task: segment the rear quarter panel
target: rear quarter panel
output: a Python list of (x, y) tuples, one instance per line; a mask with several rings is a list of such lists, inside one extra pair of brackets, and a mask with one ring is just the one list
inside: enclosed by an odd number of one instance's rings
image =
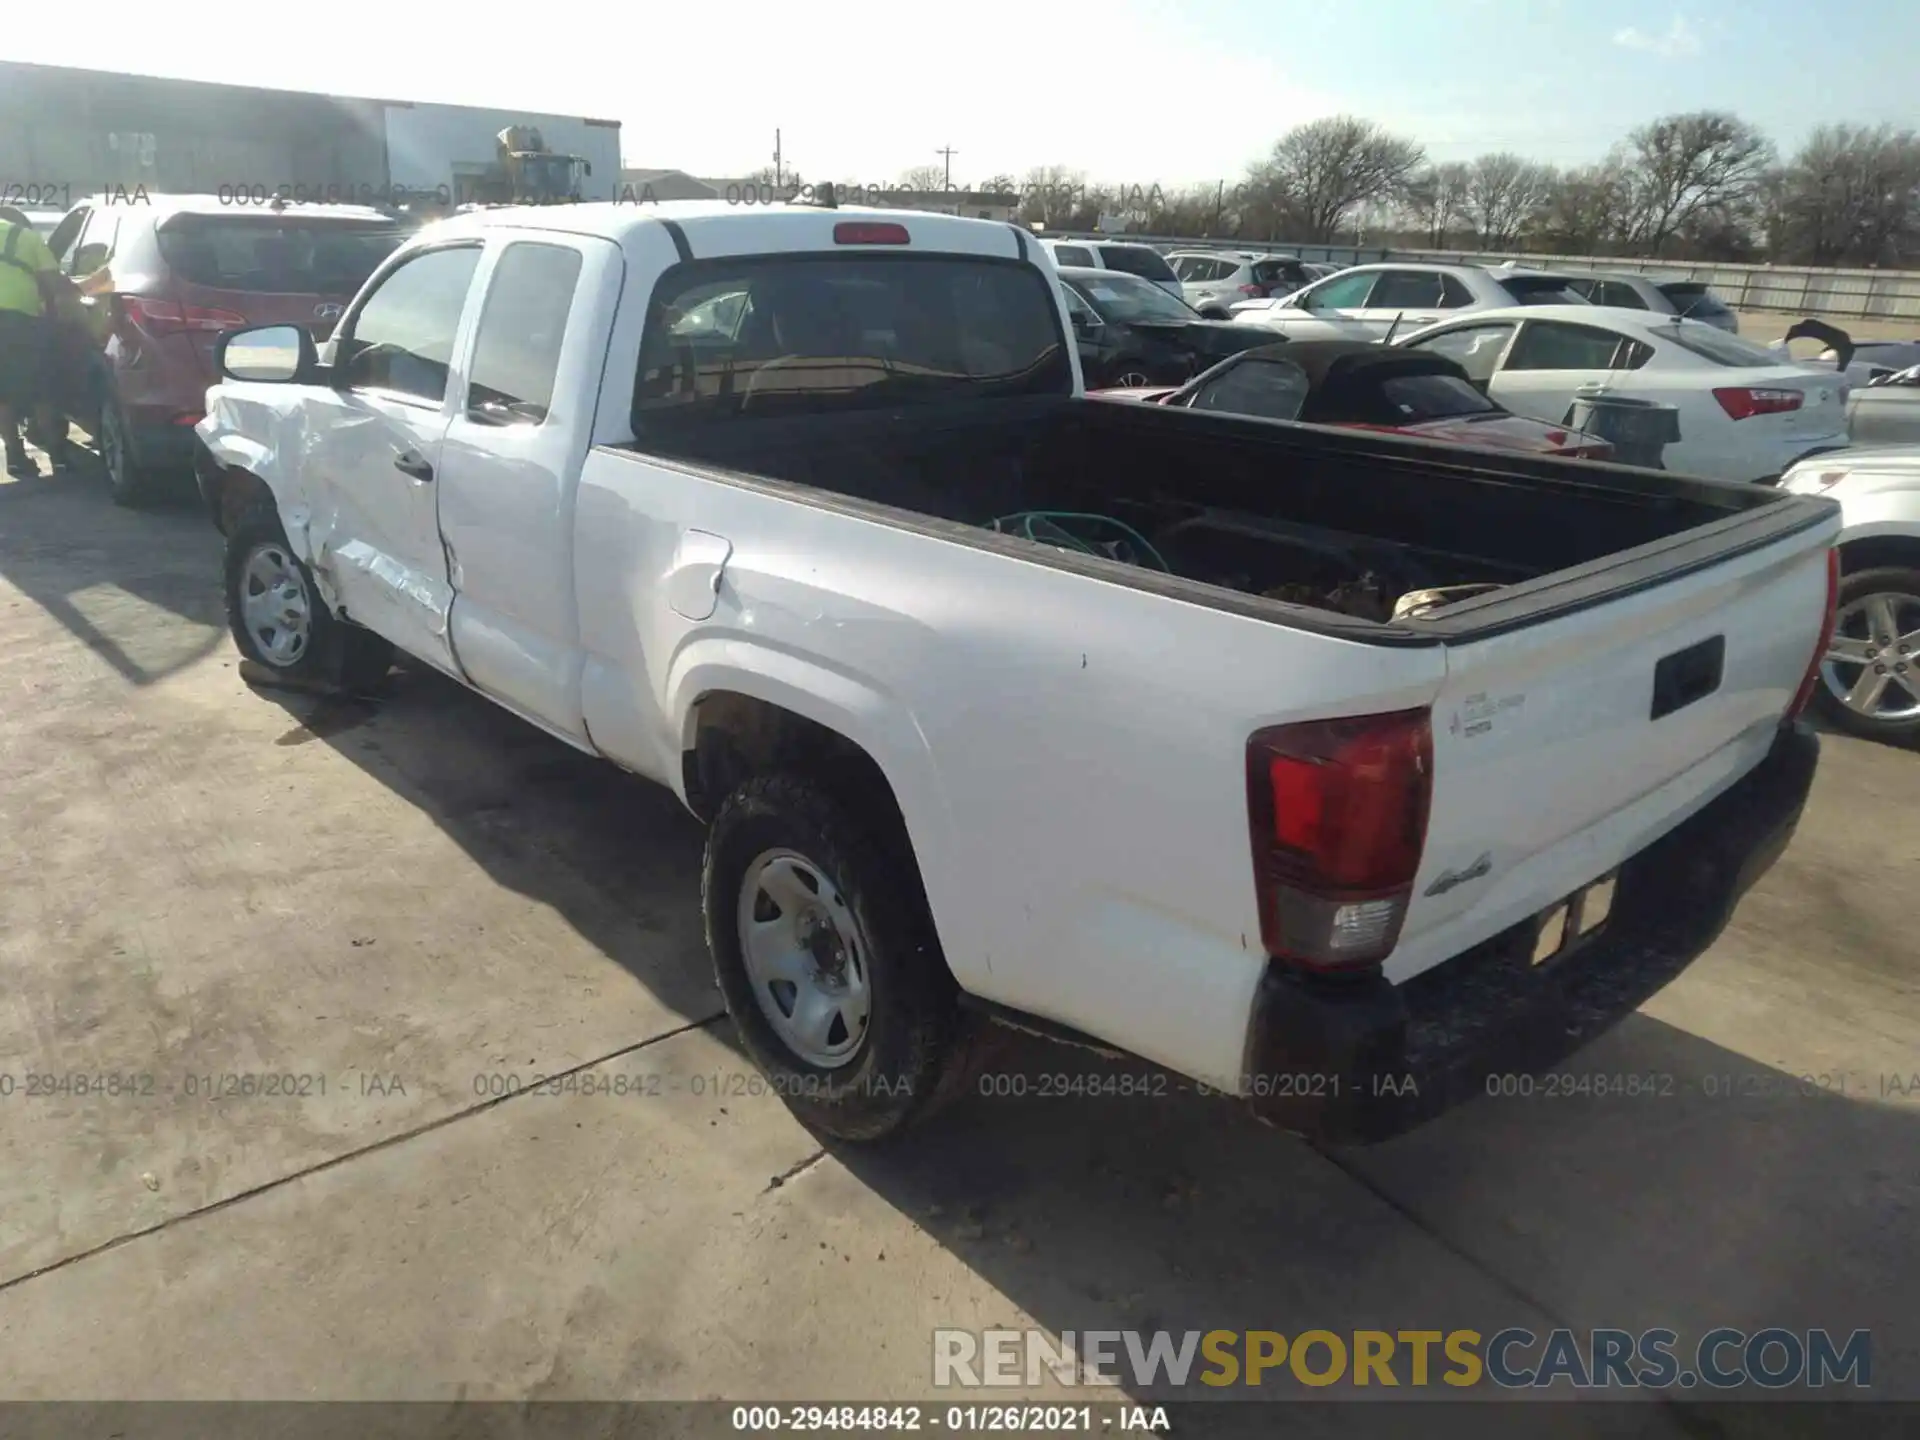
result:
[[(1027, 542), (1005, 540), (1006, 551), (873, 518), (851, 506), (825, 508), (786, 486), (725, 481), (619, 451), (589, 455), (577, 515), (587, 723), (599, 747), (641, 771), (675, 784), (698, 700), (731, 690), (795, 709), (859, 742), (885, 771), (903, 812), (950, 966), (970, 993), (1061, 1021), (1212, 1084), (1231, 1084), (1241, 1068), (1254, 988), (1265, 965), (1255, 911), (1245, 787), (1245, 742), (1256, 728), (1293, 719), (1425, 705), (1444, 673), (1439, 647), (1384, 649), (1247, 618), (1021, 559)], [(681, 536), (690, 528), (720, 535), (733, 545), (713, 615), (683, 620), (662, 599)]]

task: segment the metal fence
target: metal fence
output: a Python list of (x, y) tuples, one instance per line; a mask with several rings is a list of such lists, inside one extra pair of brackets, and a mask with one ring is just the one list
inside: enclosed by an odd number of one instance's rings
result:
[[(1614, 271), (1644, 275), (1663, 280), (1693, 280), (1707, 283), (1732, 309), (1895, 322), (1911, 321), (1920, 337), (1920, 272), (1717, 263), (1588, 256), (1540, 255), (1515, 251), (1479, 252), (1184, 239), (1171, 237), (1073, 232), (1073, 238), (1146, 243), (1161, 249), (1268, 251), (1294, 254), (1305, 260), (1347, 265), (1393, 261), (1495, 265), (1511, 260), (1521, 266), (1583, 272)], [(1064, 232), (1049, 232), (1049, 237), (1069, 238)]]

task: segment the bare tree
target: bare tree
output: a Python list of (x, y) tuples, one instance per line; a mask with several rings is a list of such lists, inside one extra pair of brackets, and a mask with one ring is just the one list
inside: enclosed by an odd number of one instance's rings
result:
[(1412, 226), (1424, 232), (1425, 243), (1444, 250), (1452, 233), (1467, 222), (1466, 200), (1470, 170), (1465, 163), (1452, 162), (1426, 167), (1409, 180), (1404, 199), (1405, 216)]
[(1625, 245), (1625, 211), (1630, 199), (1630, 181), (1618, 162), (1611, 160), (1603, 164), (1570, 170), (1557, 176), (1550, 185), (1538, 221), (1538, 236), (1542, 244), (1557, 254), (1602, 255)]
[(1774, 159), (1771, 143), (1747, 122), (1725, 112), (1704, 111), (1666, 116), (1638, 129), (1629, 137), (1627, 157), (1632, 179), (1632, 202), (1629, 238), (1637, 247), (1657, 255), (1678, 232), (1697, 221), (1702, 212), (1750, 201)]
[(1084, 173), (1064, 166), (1053, 165), (1034, 168), (1029, 171), (1021, 185), (1020, 219), (1030, 224), (1040, 224), (1052, 228), (1088, 228), (1092, 221), (1083, 223), (1087, 197)]
[(902, 173), (900, 183), (910, 190), (921, 192), (940, 192), (946, 187), (946, 172), (940, 165), (921, 165), (912, 167)]
[(1295, 127), (1277, 142), (1268, 158), (1250, 170), (1246, 187), (1254, 200), (1272, 214), (1292, 213), (1304, 231), (1303, 239), (1324, 242), (1333, 240), (1350, 214), (1365, 203), (1401, 200), (1425, 153), (1418, 143), (1391, 134), (1373, 122), (1358, 117), (1343, 115), (1324, 118)]
[(1536, 218), (1550, 195), (1554, 177), (1549, 168), (1511, 152), (1497, 152), (1478, 157), (1468, 168), (1463, 206), (1482, 241), (1495, 249), (1513, 245)]
[(1815, 264), (1891, 264), (1920, 249), (1920, 135), (1884, 125), (1872, 129), (1838, 125), (1817, 128), (1791, 163), (1773, 175), (1766, 196), (1770, 236), (1776, 249)]

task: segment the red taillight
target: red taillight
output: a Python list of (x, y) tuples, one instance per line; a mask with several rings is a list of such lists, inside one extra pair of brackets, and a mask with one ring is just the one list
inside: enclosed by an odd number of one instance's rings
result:
[(118, 297), (123, 315), (146, 332), (157, 335), (187, 331), (215, 332), (244, 327), (248, 323), (245, 316), (228, 310), (187, 305), (172, 301), (157, 300), (134, 295), (122, 295)]
[(1813, 696), (1815, 686), (1821, 682), (1821, 669), (1835, 632), (1840, 580), (1840, 563), (1838, 550), (1830, 547), (1827, 558), (1827, 583), (1825, 613), (1809, 666), (1785, 719), (1788, 723), (1795, 720), (1805, 711)]
[(1736, 421), (1760, 415), (1785, 413), (1799, 410), (1805, 402), (1804, 392), (1793, 389), (1740, 387), (1723, 387), (1712, 390), (1714, 397), (1728, 416)]
[(835, 225), (833, 235), (835, 244), (866, 244), (903, 245), (911, 243), (909, 233), (903, 225), (890, 222), (842, 222)]
[(1390, 953), (1398, 937), (1424, 846), (1432, 781), (1432, 743), (1429, 711), (1423, 710), (1272, 727), (1252, 735), (1248, 745), (1248, 800), (1262, 939), (1268, 953), (1309, 968), (1327, 970), (1377, 965)]
[(1267, 298), (1269, 294), (1269, 287), (1263, 284), (1249, 283), (1238, 287), (1239, 293), (1254, 298)]

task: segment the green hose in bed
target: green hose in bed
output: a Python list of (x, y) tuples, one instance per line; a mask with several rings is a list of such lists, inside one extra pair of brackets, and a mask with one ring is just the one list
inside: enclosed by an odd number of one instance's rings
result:
[[(1031, 511), (1002, 516), (991, 523), (991, 529), (1040, 543), (1170, 573), (1170, 568), (1155, 547), (1134, 528), (1112, 517), (1081, 512)], [(1125, 553), (1123, 547), (1131, 547), (1132, 554)]]

